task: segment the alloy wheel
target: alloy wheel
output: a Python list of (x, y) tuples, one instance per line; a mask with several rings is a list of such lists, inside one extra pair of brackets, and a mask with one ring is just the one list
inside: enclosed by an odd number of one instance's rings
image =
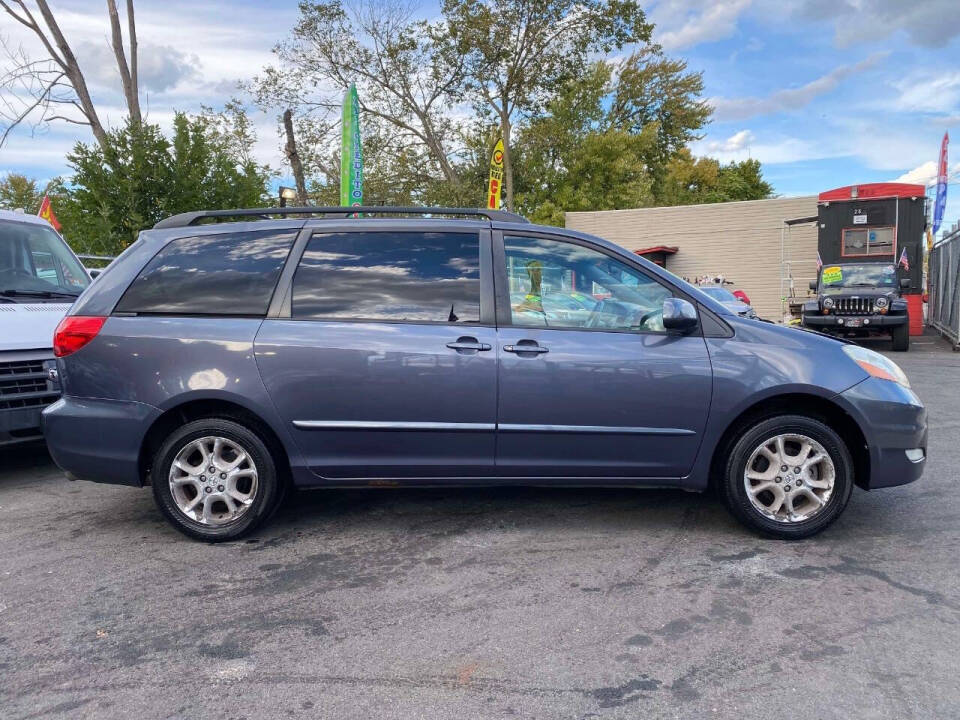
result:
[(254, 502), (258, 487), (258, 473), (250, 453), (237, 442), (221, 436), (207, 436), (190, 441), (181, 448), (171, 464), (168, 478), (171, 494), (180, 512), (193, 521), (210, 526), (222, 526), (237, 520), (247, 512)]
[(766, 439), (750, 454), (744, 473), (744, 485), (752, 506), (764, 516), (781, 523), (794, 523), (810, 519), (822, 511), (827, 505), (832, 495), (836, 478), (836, 468), (828, 452), (819, 442), (805, 435), (793, 433), (785, 433)]

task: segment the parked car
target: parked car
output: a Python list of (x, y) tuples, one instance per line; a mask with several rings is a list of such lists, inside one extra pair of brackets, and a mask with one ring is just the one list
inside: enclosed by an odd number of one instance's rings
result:
[(89, 283), (89, 277), (80, 262), (64, 241), (45, 220), (19, 212), (0, 210), (0, 446), (38, 439), (41, 435), (41, 410), (58, 398), (59, 389), (49, 372), (56, 367), (52, 346), (53, 332), (73, 301)]
[(910, 287), (910, 278), (898, 279), (896, 267), (888, 262), (866, 262), (823, 267), (816, 280), (810, 282), (810, 289), (816, 292), (816, 298), (804, 303), (802, 311), (802, 326), (824, 332), (851, 337), (890, 336), (893, 351), (907, 351), (909, 347), (909, 323), (907, 302), (901, 293)]
[[(74, 304), (54, 336), (64, 396), (43, 413), (50, 452), (71, 478), (151, 487), (160, 510), (180, 530), (193, 538), (220, 542), (247, 534), (270, 516), (289, 485), (304, 488), (510, 484), (674, 487), (699, 491), (715, 486), (736, 518), (762, 533), (783, 538), (807, 537), (829, 525), (845, 507), (854, 484), (873, 490), (919, 479), (927, 457), (926, 413), (900, 368), (878, 353), (815, 333), (744, 319), (709, 295), (626, 250), (589, 235), (533, 224), (505, 211), (373, 208), (349, 209), (285, 209), (275, 219), (211, 224), (205, 221), (265, 216), (266, 210), (203, 211), (170, 217), (142, 235)], [(547, 303), (533, 314), (511, 303), (510, 283), (523, 284), (528, 295), (541, 295), (548, 280), (551, 292), (602, 297), (590, 313), (561, 316)]]
[(719, 285), (700, 285), (699, 289), (722, 304), (736, 314), (743, 317), (752, 318), (757, 318), (757, 313), (749, 304), (738, 298), (729, 290)]

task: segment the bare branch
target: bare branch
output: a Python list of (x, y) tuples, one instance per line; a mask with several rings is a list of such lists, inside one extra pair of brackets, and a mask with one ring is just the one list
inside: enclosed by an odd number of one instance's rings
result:
[(142, 121), (138, 99), (134, 92), (130, 69), (125, 54), (118, 12), (115, 0), (107, 0), (107, 5), (111, 29), (112, 44), (130, 117), (134, 124), (139, 125)]
[(139, 94), (138, 63), (138, 46), (136, 30), (133, 0), (127, 0), (126, 6), (127, 8), (128, 32), (130, 61), (131, 91), (132, 97), (135, 99), (138, 117), (140, 113)]
[[(21, 50), (14, 51), (0, 38), (0, 44), (10, 61), (0, 77), (0, 120), (2, 124), (1, 146), (14, 128), (30, 121), (35, 126), (57, 121), (89, 125), (98, 143), (105, 148), (107, 143), (106, 129), (100, 120), (81, 68), (49, 5), (48, 0), (0, 0), (0, 9), (32, 32), (44, 47), (47, 56), (33, 60)], [(124, 52), (116, 0), (106, 0), (112, 31), (112, 43), (130, 116), (134, 122), (141, 122), (138, 83), (137, 43), (133, 0), (126, 0), (130, 59)], [(59, 105), (75, 107), (80, 116), (73, 117), (51, 112), (51, 108)]]

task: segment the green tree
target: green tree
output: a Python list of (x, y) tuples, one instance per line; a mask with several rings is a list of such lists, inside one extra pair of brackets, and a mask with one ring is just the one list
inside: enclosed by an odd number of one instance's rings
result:
[(685, 63), (664, 57), (657, 46), (645, 46), (618, 63), (593, 62), (562, 86), (548, 102), (544, 114), (523, 124), (518, 135), (517, 210), (539, 221), (562, 224), (564, 211), (637, 207), (660, 203), (659, 190), (671, 158), (685, 148), (709, 119), (710, 109), (699, 97), (702, 90), (702, 76), (688, 72)]
[(518, 120), (538, 114), (557, 90), (579, 75), (591, 53), (608, 53), (630, 44), (648, 41), (653, 28), (635, 0), (445, 0), (442, 7), (453, 55), (463, 59), (465, 67), (465, 87), (479, 112), (492, 117), (498, 124), (504, 143), (504, 182), (507, 207), (514, 208), (513, 129)]
[(773, 186), (763, 180), (760, 161), (749, 159), (738, 163), (734, 162), (724, 165), (715, 159), (706, 157), (694, 158), (688, 149), (681, 149), (669, 162), (662, 182), (658, 190), (657, 203), (663, 205), (677, 205), (710, 203), (745, 200), (765, 199), (773, 195)]
[(0, 208), (11, 210), (22, 208), (26, 213), (35, 214), (39, 211), (39, 207), (45, 193), (39, 186), (38, 181), (21, 174), (11, 172), (0, 178)]
[(223, 113), (205, 112), (197, 116), (175, 114), (172, 136), (168, 139), (156, 124), (128, 122), (124, 127), (108, 132), (105, 146), (78, 143), (67, 159), (74, 173), (68, 184), (58, 187), (57, 212), (67, 238), (75, 250), (99, 254), (117, 254), (133, 241), (139, 232), (171, 214), (206, 208), (259, 207), (269, 203), (269, 170), (255, 163), (247, 151), (254, 138), (250, 126), (243, 124), (243, 114), (229, 108)]

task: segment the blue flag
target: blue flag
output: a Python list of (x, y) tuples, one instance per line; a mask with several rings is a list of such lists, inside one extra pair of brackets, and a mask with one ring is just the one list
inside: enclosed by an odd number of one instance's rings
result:
[(947, 188), (947, 177), (948, 173), (947, 150), (949, 138), (946, 132), (942, 142), (938, 167), (938, 176), (936, 196), (933, 217), (933, 233), (935, 234), (939, 229), (941, 225), (945, 208)]

